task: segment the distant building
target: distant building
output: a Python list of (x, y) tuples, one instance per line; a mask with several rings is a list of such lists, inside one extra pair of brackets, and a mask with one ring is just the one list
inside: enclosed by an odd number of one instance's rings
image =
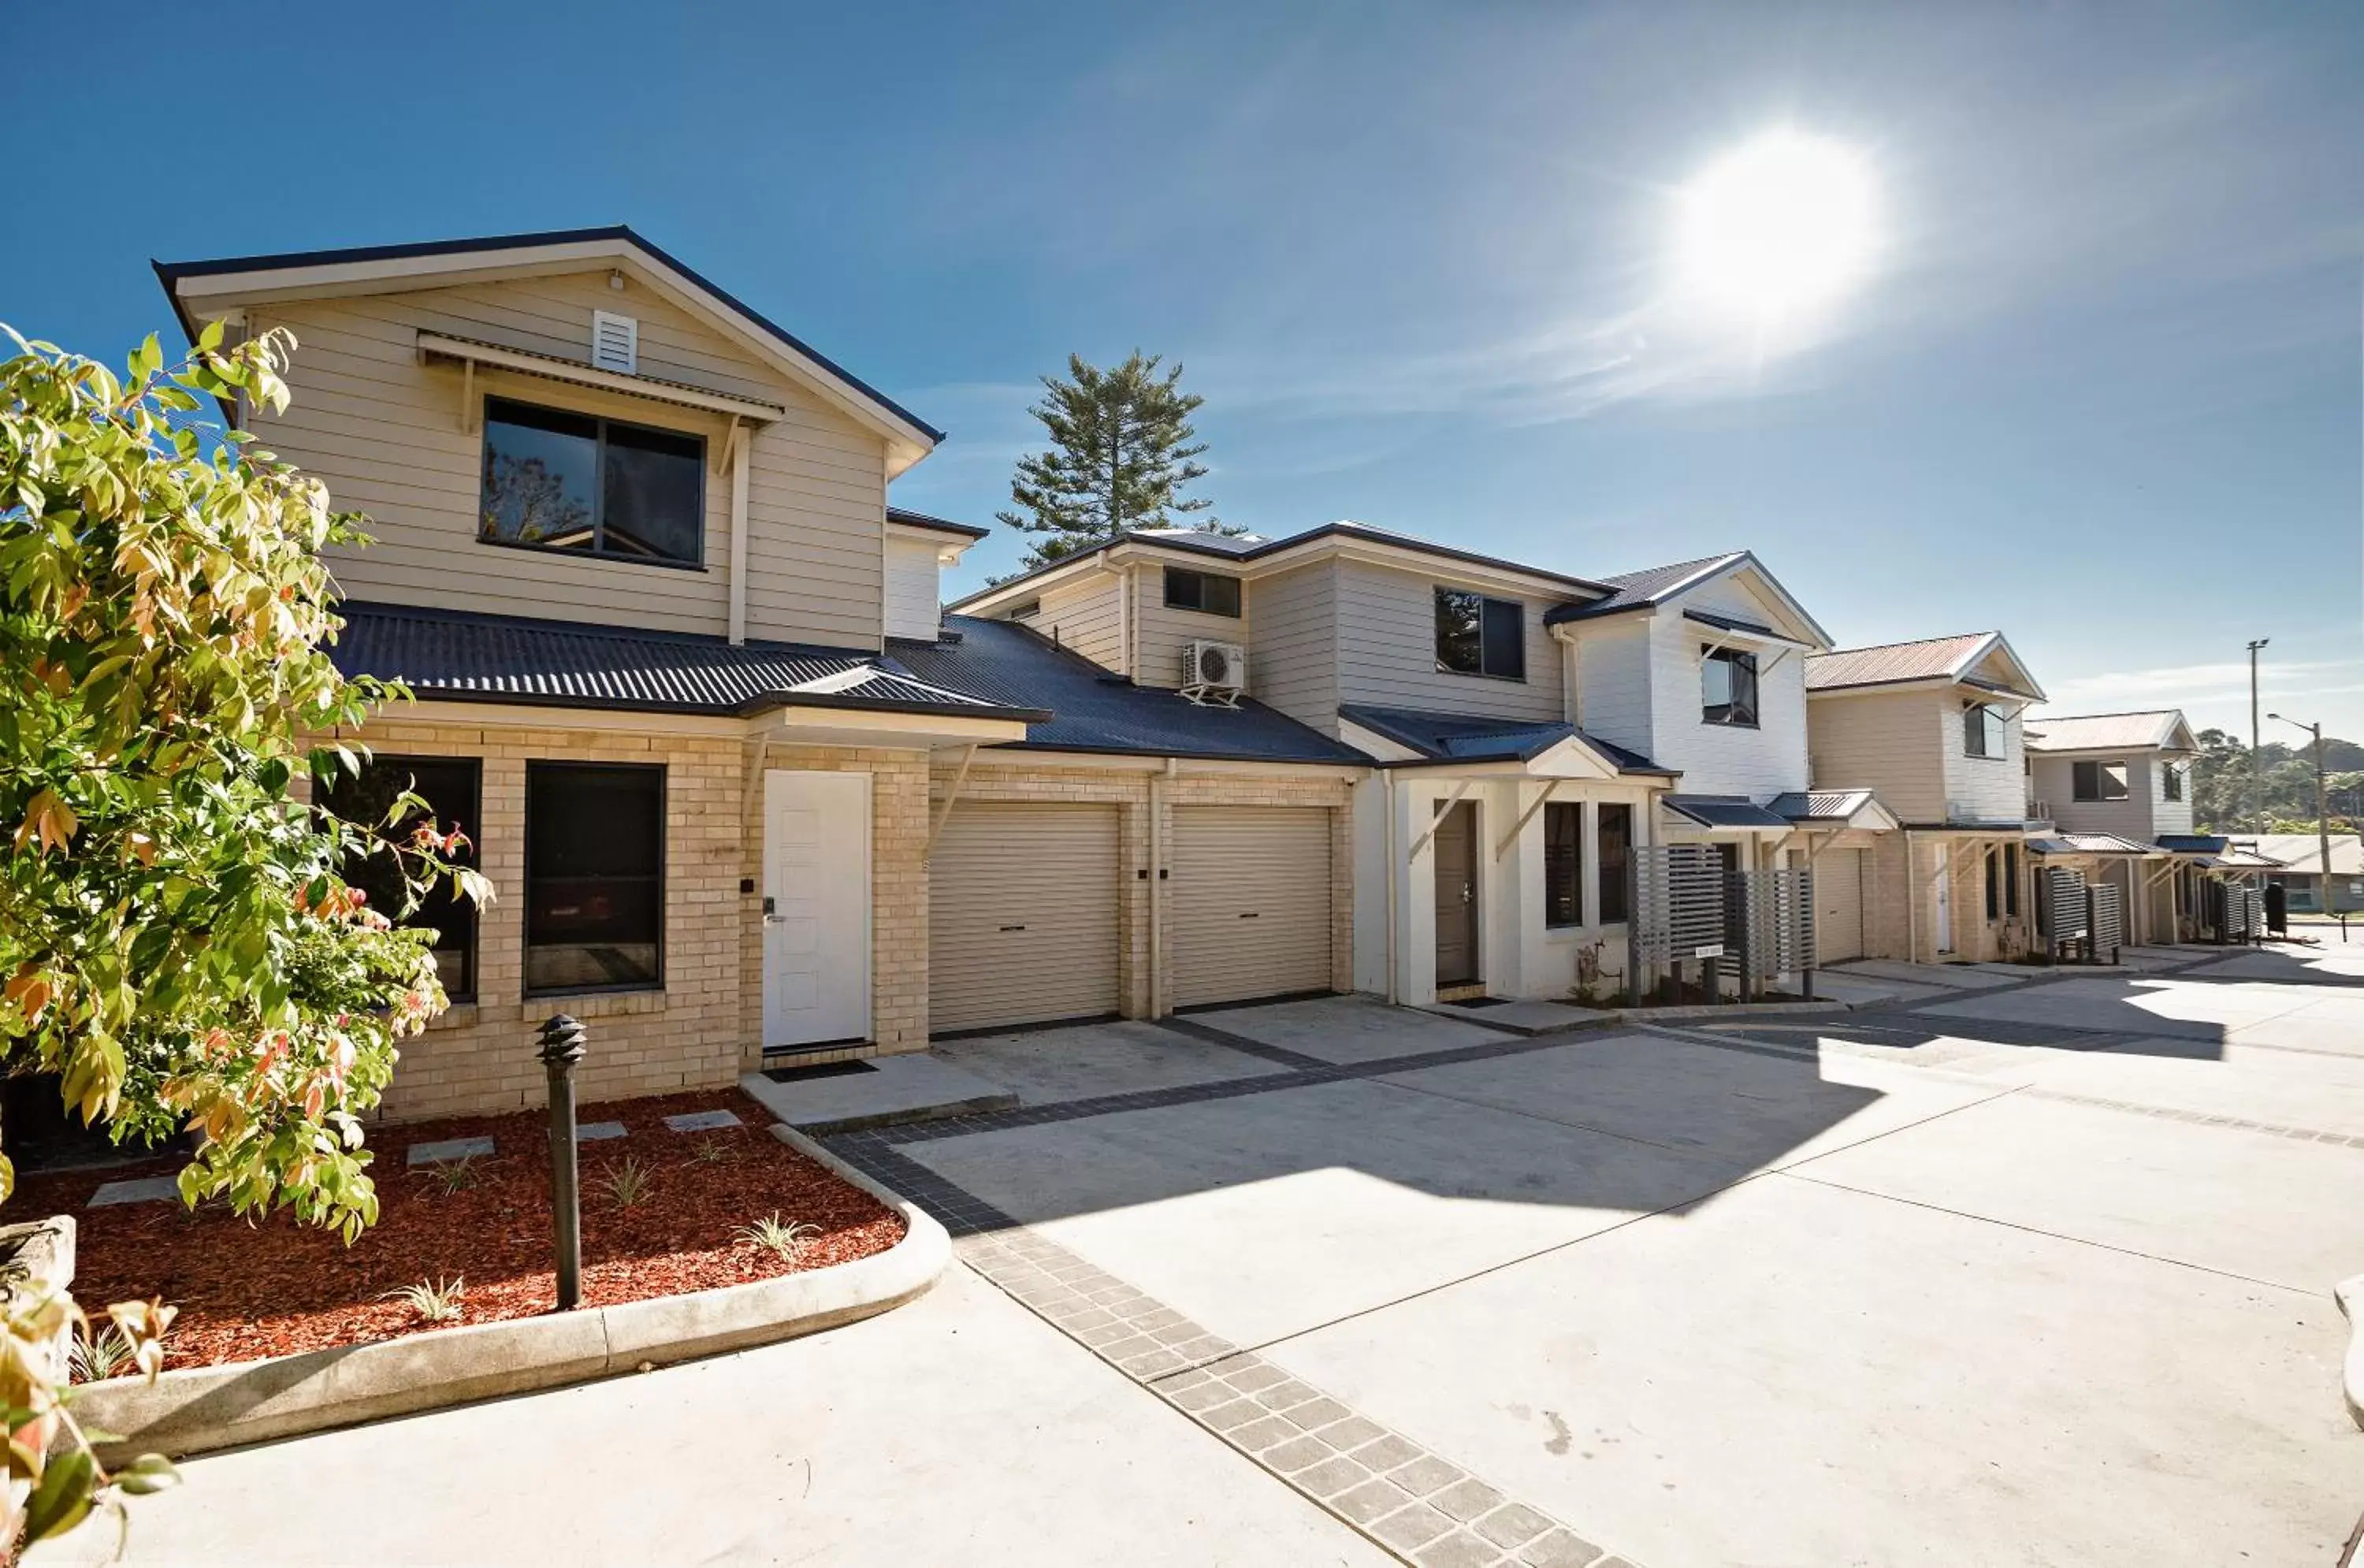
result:
[[(2318, 835), (2312, 833), (2281, 833), (2233, 837), (2232, 842), (2280, 862), (2283, 869), (2267, 873), (2268, 885), (2279, 884), (2288, 891), (2288, 907), (2294, 912), (2324, 912), (2322, 851)], [(2347, 833), (2330, 835), (2331, 888), (2329, 912), (2364, 912), (2364, 835)]]

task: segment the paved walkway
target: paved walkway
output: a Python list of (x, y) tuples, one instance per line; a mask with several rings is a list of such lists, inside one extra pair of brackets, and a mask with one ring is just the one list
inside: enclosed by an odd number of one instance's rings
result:
[(368, 1562), (1140, 1562), (1634, 1565), (2329, 1562), (2364, 1499), (2364, 1441), (2339, 1406), (2334, 1281), (2364, 1268), (2364, 958), (2262, 952), (2181, 973), (2031, 980), (1829, 1020), (1770, 1018), (1529, 1040), (1348, 998), (965, 1043), (946, 1054), (1020, 1093), (1020, 1110), (833, 1140), (947, 1218), (964, 1259), (939, 1292), (883, 1320), (698, 1365), (192, 1462), (187, 1490), (140, 1512), (132, 1561), (296, 1562), (333, 1555)]

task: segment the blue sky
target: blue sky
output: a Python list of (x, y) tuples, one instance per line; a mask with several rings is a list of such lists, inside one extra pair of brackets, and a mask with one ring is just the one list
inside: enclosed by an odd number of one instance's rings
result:
[[(12, 241), (0, 249), (0, 320), (109, 359), (170, 320), (147, 261), (627, 222), (953, 433), (893, 494), (899, 504), (984, 522), (1002, 504), (1039, 373), (1140, 347), (1180, 360), (1200, 394), (1219, 517), (1271, 534), (1344, 517), (1592, 575), (1741, 546), (1754, 549), (1845, 643), (2002, 627), (2066, 711), (2182, 703), (2198, 723), (2246, 724), (2245, 639), (2268, 635), (2267, 704), (2364, 739), (2364, 10), (2351, 6), (548, 6), (238, 7), (235, 24), (186, 6), (11, 6), (0, 19), (0, 54), (64, 89), (11, 123)], [(1858, 146), (1876, 172), (1887, 239), (1878, 270), (1812, 337), (1771, 357), (1671, 312), (1665, 296), (1674, 190), (1722, 153), (1782, 126)], [(1009, 567), (1017, 544), (999, 537), (972, 553), (960, 587)]]

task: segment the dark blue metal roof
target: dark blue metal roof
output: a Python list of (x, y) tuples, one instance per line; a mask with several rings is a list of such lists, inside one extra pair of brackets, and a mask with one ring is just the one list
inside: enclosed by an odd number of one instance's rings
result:
[(2227, 849), (2230, 840), (2223, 836), (2193, 833), (2190, 834), (2159, 834), (2155, 840), (2160, 849), (2178, 853), (2195, 854), (2220, 854)]
[(1136, 685), (1018, 623), (947, 615), (942, 625), (951, 636), (933, 643), (897, 640), (889, 644), (894, 662), (921, 679), (1009, 706), (1048, 710), (1027, 732), (1026, 748), (1229, 760), (1367, 765), (1372, 760), (1356, 750), (1250, 699), (1234, 708), (1194, 704), (1174, 692)]
[(1754, 805), (1742, 797), (1668, 795), (1661, 797), (1661, 804), (1700, 826), (1712, 828), (1791, 829), (1792, 822), (1767, 808)]
[(1517, 720), (1472, 715), (1452, 715), (1351, 704), (1340, 706), (1341, 717), (1433, 759), (1458, 761), (1529, 761), (1567, 739), (1577, 738), (1603, 755), (1621, 771), (1676, 776), (1677, 770), (1660, 768), (1643, 755), (1599, 739), (1571, 724)]
[(1598, 579), (1613, 591), (1607, 596), (1593, 602), (1558, 606), (1546, 614), (1546, 624), (1556, 624), (1649, 606), (1659, 603), (1670, 594), (1714, 568), (1739, 558), (1745, 551), (1722, 554)]
[(343, 673), (401, 681), (420, 695), (444, 699), (669, 713), (744, 715), (784, 706), (830, 707), (1025, 720), (1045, 717), (1035, 709), (934, 683), (872, 652), (772, 642), (729, 643), (725, 639), (424, 607), (348, 601), (339, 608), (347, 624), (329, 651)]

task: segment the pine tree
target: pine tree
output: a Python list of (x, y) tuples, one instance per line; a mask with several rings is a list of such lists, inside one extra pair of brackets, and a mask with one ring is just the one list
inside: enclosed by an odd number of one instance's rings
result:
[(1181, 498), (1176, 492), (1209, 471), (1195, 460), (1207, 450), (1188, 421), (1204, 399), (1179, 390), (1180, 364), (1158, 375), (1162, 356), (1144, 356), (1136, 350), (1123, 363), (1105, 372), (1071, 354), (1067, 379), (1043, 377), (1047, 395), (1030, 412), (1045, 425), (1050, 449), (1020, 459), (1010, 491), (1018, 508), (997, 514), (1003, 524), (1038, 537), (1022, 566), (1029, 571), (1132, 528), (1188, 526), (1225, 533), (1240, 533), (1211, 517), (1195, 517), (1212, 504), (1205, 497)]

